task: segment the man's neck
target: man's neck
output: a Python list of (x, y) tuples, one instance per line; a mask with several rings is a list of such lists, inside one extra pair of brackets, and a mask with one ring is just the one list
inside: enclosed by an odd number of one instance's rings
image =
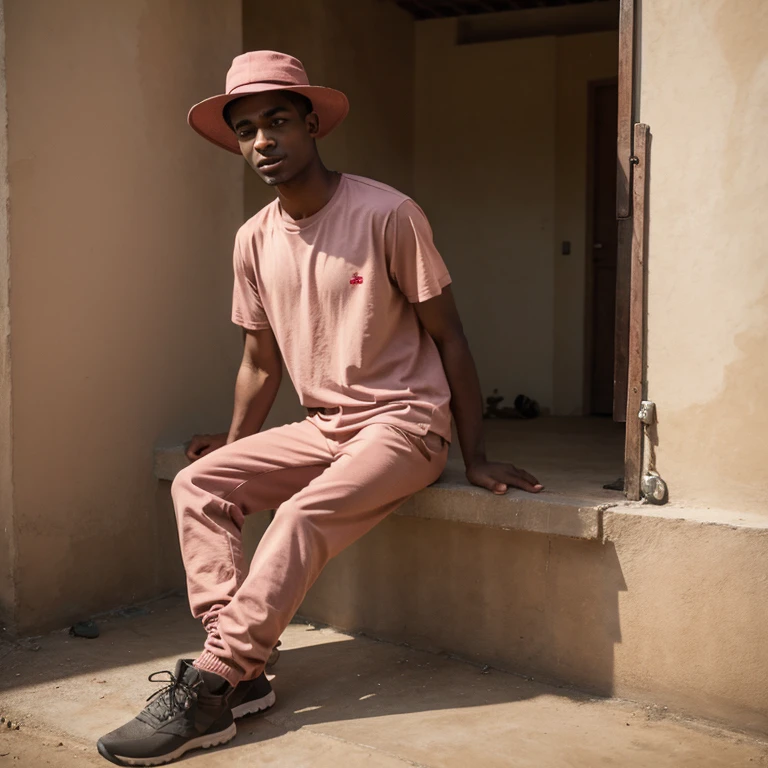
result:
[(278, 186), (278, 195), (281, 207), (294, 220), (304, 219), (318, 212), (329, 202), (336, 190), (341, 178), (341, 174), (326, 169), (322, 163), (318, 162), (311, 165), (301, 174), (287, 183)]

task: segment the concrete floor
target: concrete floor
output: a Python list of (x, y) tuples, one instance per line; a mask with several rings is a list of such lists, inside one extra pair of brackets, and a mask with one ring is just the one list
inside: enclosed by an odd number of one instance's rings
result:
[[(284, 651), (276, 670), (277, 706), (267, 714), (240, 720), (236, 740), (216, 750), (193, 753), (181, 763), (193, 766), (283, 766), (395, 768), (402, 765), (441, 768), (595, 768), (602, 765), (629, 768), (736, 768), (768, 765), (768, 745), (743, 736), (676, 719), (668, 713), (617, 700), (602, 700), (436, 655), (294, 623), (283, 636)], [(156, 687), (145, 679), (153, 670), (172, 669), (175, 657), (195, 654), (203, 636), (182, 598), (166, 598), (128, 616), (113, 616), (100, 622), (101, 636), (95, 640), (75, 639), (62, 632), (0, 648), (0, 715), (20, 725), (20, 730), (0, 726), (0, 766), (42, 767), (107, 766), (94, 749), (96, 738), (132, 717)]]

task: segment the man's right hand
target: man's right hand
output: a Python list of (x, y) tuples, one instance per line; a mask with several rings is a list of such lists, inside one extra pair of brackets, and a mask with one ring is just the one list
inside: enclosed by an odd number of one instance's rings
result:
[(192, 437), (190, 442), (185, 451), (186, 456), (190, 462), (194, 461), (225, 445), (228, 437), (228, 433), (220, 433), (218, 434), (197, 434)]

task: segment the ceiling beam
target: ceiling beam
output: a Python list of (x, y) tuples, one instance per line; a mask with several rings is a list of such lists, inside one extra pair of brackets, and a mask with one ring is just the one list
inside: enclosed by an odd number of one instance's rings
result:
[(393, 2), (417, 18), (421, 19), (442, 18), (446, 17), (531, 9), (538, 8), (552, 8), (561, 6), (601, 2), (608, 0), (393, 0)]
[(423, 14), (427, 17), (436, 18), (440, 18), (440, 13), (433, 8), (431, 4), (424, 2), (424, 0), (411, 0), (411, 3), (416, 7), (419, 12)]

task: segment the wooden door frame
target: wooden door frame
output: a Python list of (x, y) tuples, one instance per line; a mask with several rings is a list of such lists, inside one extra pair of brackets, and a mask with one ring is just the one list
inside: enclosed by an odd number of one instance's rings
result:
[(635, 98), (637, 56), (636, 51), (636, 19), (639, 0), (620, 0), (619, 30), (617, 157), (617, 187), (616, 210), (618, 233), (614, 389), (614, 420), (626, 422), (624, 465), (624, 489), (628, 500), (640, 499), (643, 439), (644, 431), (638, 415), (641, 400), (645, 397), (645, 302), (646, 282), (650, 136), (649, 127), (635, 122), (636, 105)]
[(618, 76), (588, 81), (587, 104), (587, 140), (586, 199), (585, 254), (584, 315), (583, 329), (584, 335), (582, 408), (585, 415), (591, 414), (591, 399), (593, 352), (592, 338), (593, 324), (593, 250), (595, 187), (594, 173), (596, 128), (595, 121), (595, 92), (602, 87), (614, 85), (618, 86)]
[[(616, 305), (614, 347), (614, 420), (626, 423), (624, 462), (624, 491), (629, 500), (639, 500), (642, 468), (643, 426), (638, 417), (640, 402), (645, 396), (645, 342), (648, 205), (650, 149), (650, 132), (648, 126), (636, 123), (636, 18), (641, 0), (620, 0), (619, 25), (618, 76), (614, 81), (618, 84), (616, 215), (617, 227)], [(592, 254), (594, 191), (594, 173), (595, 89), (612, 81), (598, 80), (589, 83), (588, 101), (587, 206), (585, 287), (583, 405), (585, 414), (591, 412), (592, 361), (592, 289), (593, 275)], [(638, 176), (639, 188), (634, 184)]]
[(627, 336), (628, 352), (627, 393), (625, 447), (625, 493), (629, 499), (636, 500), (640, 498), (644, 435), (645, 429), (639, 414), (641, 403), (645, 396), (646, 324), (646, 291), (648, 224), (648, 206), (650, 171), (650, 149), (651, 139), (649, 126), (637, 122), (634, 127), (634, 154), (632, 158), (635, 165), (632, 188), (631, 244), (629, 248), (630, 262), (628, 332)]
[(625, 422), (627, 418), (627, 380), (629, 364), (629, 318), (630, 272), (632, 228), (631, 220), (633, 131), (634, 119), (635, 59), (635, 0), (620, 0), (619, 20), (617, 154), (616, 214), (618, 224), (617, 241), (617, 274), (614, 361), (614, 421)]

